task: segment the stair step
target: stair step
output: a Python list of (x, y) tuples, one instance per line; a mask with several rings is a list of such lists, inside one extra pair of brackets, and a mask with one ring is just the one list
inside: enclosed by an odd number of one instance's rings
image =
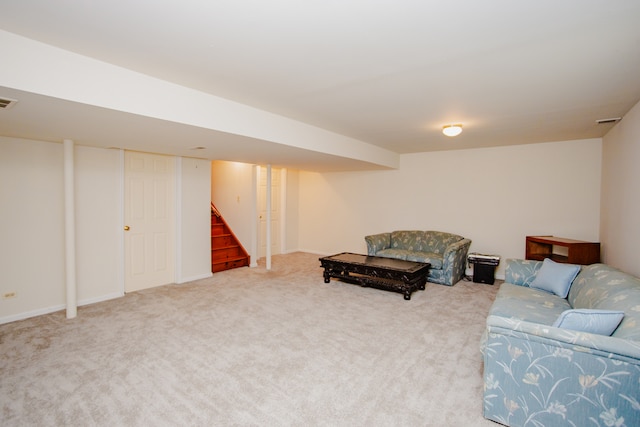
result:
[(212, 272), (217, 272), (244, 266), (249, 266), (250, 262), (250, 257), (231, 230), (224, 219), (219, 213), (212, 203), (211, 226), (211, 252)]
[(212, 237), (213, 235), (230, 234), (225, 225), (223, 224), (212, 224), (211, 229), (211, 233)]
[(218, 262), (212, 262), (212, 272), (218, 272), (226, 270), (245, 266), (249, 266), (249, 261), (248, 257), (238, 257), (234, 259), (230, 259)]
[(231, 246), (236, 244), (236, 243), (231, 235), (227, 234), (223, 235), (221, 235), (211, 236), (211, 245), (212, 249)]
[(222, 260), (226, 259), (242, 257), (247, 257), (242, 252), (239, 246), (230, 246), (219, 248), (212, 248), (212, 261)]

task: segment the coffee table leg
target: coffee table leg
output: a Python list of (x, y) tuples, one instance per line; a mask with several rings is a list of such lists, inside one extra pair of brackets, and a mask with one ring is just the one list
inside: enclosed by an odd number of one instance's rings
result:
[(406, 300), (410, 300), (411, 298), (411, 290), (405, 290), (404, 293), (404, 299)]
[(325, 268), (323, 275), (324, 279), (324, 283), (330, 283), (330, 277), (331, 277), (329, 273), (327, 268)]

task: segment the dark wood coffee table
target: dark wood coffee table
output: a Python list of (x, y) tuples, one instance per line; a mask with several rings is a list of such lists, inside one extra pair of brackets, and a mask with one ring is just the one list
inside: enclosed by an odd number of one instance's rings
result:
[(329, 284), (331, 277), (336, 278), (365, 287), (369, 287), (403, 293), (405, 300), (410, 300), (412, 292), (425, 289), (430, 264), (380, 257), (345, 252), (338, 254), (320, 258), (321, 265), (324, 269), (324, 282)]

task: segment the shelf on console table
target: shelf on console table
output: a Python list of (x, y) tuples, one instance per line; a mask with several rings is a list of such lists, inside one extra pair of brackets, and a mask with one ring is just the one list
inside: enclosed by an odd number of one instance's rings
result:
[[(558, 237), (552, 236), (526, 236), (526, 259), (531, 260), (542, 260), (545, 258), (549, 258), (556, 262), (586, 265), (600, 262), (600, 242), (589, 242)], [(567, 255), (561, 255), (553, 252), (553, 246), (567, 247)]]

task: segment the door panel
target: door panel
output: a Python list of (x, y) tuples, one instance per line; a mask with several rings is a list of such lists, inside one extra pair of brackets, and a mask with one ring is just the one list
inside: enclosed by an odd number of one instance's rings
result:
[(174, 204), (174, 158), (166, 156), (134, 152), (125, 152), (125, 225), (130, 228), (125, 233), (125, 291), (129, 292), (174, 282), (174, 253), (173, 246), (175, 231), (173, 208)]

